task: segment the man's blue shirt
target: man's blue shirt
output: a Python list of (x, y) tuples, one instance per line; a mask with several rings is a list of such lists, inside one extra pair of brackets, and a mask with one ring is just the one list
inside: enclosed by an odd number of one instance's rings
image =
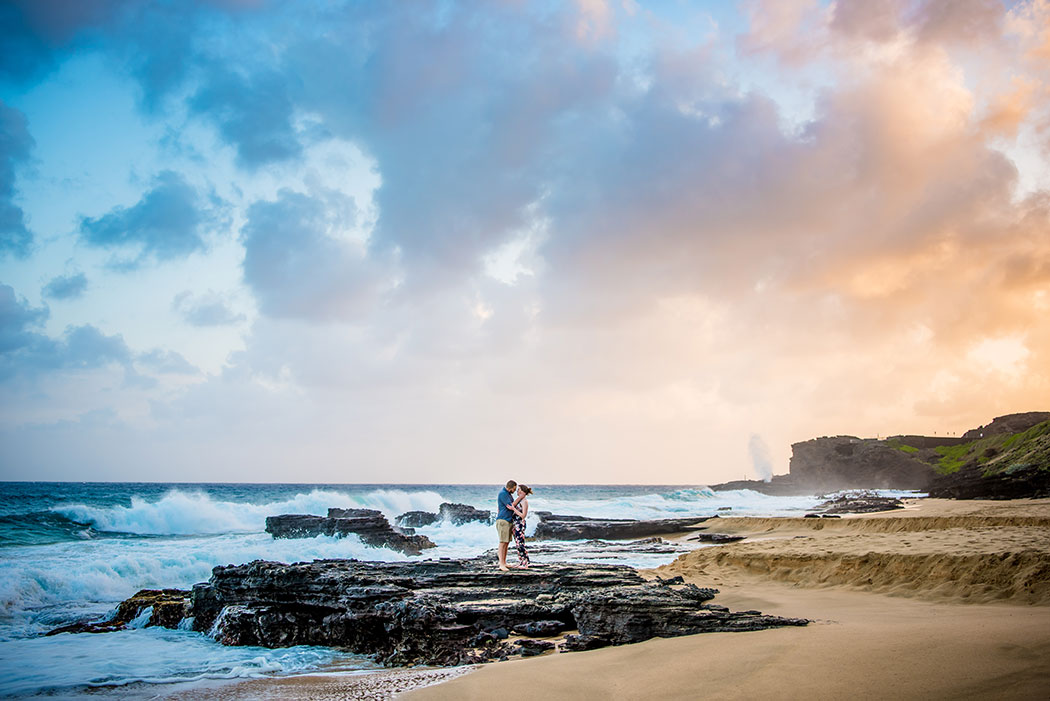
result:
[(497, 499), (498, 503), (498, 508), (497, 519), (505, 520), (509, 522), (512, 521), (513, 512), (509, 509), (513, 501), (513, 495), (504, 488), (501, 490)]

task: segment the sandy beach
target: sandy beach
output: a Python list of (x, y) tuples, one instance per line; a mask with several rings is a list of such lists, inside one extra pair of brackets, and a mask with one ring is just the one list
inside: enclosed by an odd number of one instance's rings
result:
[[(721, 590), (714, 602), (736, 609), (812, 619), (810, 626), (743, 633), (713, 633), (570, 654), (552, 654), (482, 666), (473, 672), (421, 689), (419, 683), (372, 690), (367, 698), (382, 698), (384, 693), (412, 700), (485, 699), (510, 689), (549, 699), (745, 699), (902, 698), (907, 699), (976, 698), (1045, 699), (1050, 695), (1050, 500), (1018, 500), (1010, 502), (910, 500), (905, 510), (832, 519), (772, 518), (722, 518), (708, 522), (707, 531), (747, 535), (740, 543), (694, 551), (648, 574), (664, 577), (680, 575), (691, 582)], [(260, 680), (224, 687), (214, 698), (357, 698), (341, 678), (312, 677), (301, 679)]]

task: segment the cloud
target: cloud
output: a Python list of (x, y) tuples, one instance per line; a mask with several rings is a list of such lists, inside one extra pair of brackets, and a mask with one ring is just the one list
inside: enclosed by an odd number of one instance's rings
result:
[(29, 377), (57, 370), (87, 370), (113, 365), (128, 366), (132, 356), (121, 335), (106, 335), (90, 324), (68, 326), (61, 338), (56, 340), (34, 329), (39, 329), (48, 316), (47, 308), (31, 308), (25, 300), (19, 300), (10, 286), (0, 285), (0, 381), (17, 376)]
[(52, 299), (61, 300), (76, 299), (82, 297), (88, 286), (87, 276), (83, 272), (79, 272), (74, 274), (56, 276), (43, 287), (42, 292), (43, 295)]
[(7, 285), (0, 284), (0, 353), (9, 353), (33, 344), (39, 339), (39, 335), (29, 330), (42, 326), (49, 316), (49, 311), (46, 307), (38, 308), (30, 307), (25, 299), (18, 299), (13, 288)]
[(385, 284), (382, 267), (368, 259), (363, 246), (342, 236), (355, 224), (356, 207), (352, 198), (332, 190), (315, 196), (283, 189), (273, 201), (257, 201), (249, 207), (242, 235), (245, 254), (243, 265), (244, 280), (255, 295), (262, 313), (270, 316), (325, 321), (352, 319), (377, 302)]
[(210, 291), (202, 295), (196, 296), (187, 290), (176, 295), (172, 302), (172, 309), (179, 313), (187, 323), (193, 326), (201, 327), (222, 326), (234, 325), (245, 321), (246, 316), (233, 310), (229, 302), (223, 295)]
[(35, 142), (29, 133), (26, 119), (23, 113), (0, 100), (0, 255), (9, 254), (21, 257), (28, 255), (33, 239), (33, 235), (26, 225), (24, 212), (21, 207), (15, 204), (16, 189), (15, 184), (17, 168), (27, 161)]
[(74, 44), (82, 35), (83, 30), (101, 25), (113, 18), (122, 3), (117, 0), (79, 0), (73, 3), (62, 0), (12, 0), (0, 4), (0, 43), (5, 47), (0, 56), (0, 75), (8, 80), (25, 81), (36, 79), (54, 65), (62, 51)]
[(134, 359), (137, 364), (141, 364), (154, 372), (163, 374), (196, 375), (200, 373), (199, 369), (193, 365), (183, 356), (177, 352), (158, 348), (147, 352), (136, 355)]
[(287, 160), (301, 155), (302, 149), (293, 125), (293, 106), (286, 89), (284, 75), (265, 70), (247, 75), (215, 66), (208, 74), (205, 82), (189, 102), (191, 109), (208, 121), (215, 123), (223, 139), (235, 147), (240, 164), (251, 169), (270, 163)]
[(121, 260), (118, 266), (130, 268), (139, 267), (149, 261), (161, 262), (184, 257), (192, 253), (206, 249), (204, 234), (212, 216), (195, 188), (176, 172), (164, 171), (155, 177), (151, 188), (138, 203), (129, 207), (116, 207), (98, 218), (82, 217), (79, 228), (81, 239), (92, 246), (133, 252), (133, 257)]

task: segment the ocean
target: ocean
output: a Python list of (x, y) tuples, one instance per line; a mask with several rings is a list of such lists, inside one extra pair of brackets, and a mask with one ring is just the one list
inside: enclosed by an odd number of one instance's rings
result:
[[(291, 562), (330, 558), (394, 561), (411, 559), (396, 551), (365, 546), (355, 537), (275, 540), (263, 530), (266, 516), (288, 513), (325, 515), (329, 507), (378, 509), (391, 519), (411, 509), (435, 512), (443, 501), (493, 509), (500, 485), (185, 484), (134, 483), (0, 483), (0, 696), (75, 696), (90, 689), (115, 695), (144, 696), (157, 684), (327, 671), (365, 671), (376, 668), (368, 659), (325, 648), (301, 647), (278, 649), (221, 646), (202, 633), (150, 627), (103, 634), (66, 634), (44, 637), (46, 631), (78, 620), (104, 618), (118, 603), (143, 588), (186, 588), (208, 579), (214, 566), (245, 563), (257, 559)], [(730, 507), (732, 515), (797, 515), (820, 503), (818, 497), (769, 497), (750, 490), (715, 492), (703, 486), (539, 485), (530, 499), (531, 509), (589, 516), (644, 519), (715, 515), (721, 507)], [(496, 546), (494, 528), (477, 523), (458, 526), (442, 523), (416, 530), (438, 545), (420, 557), (474, 557)], [(595, 550), (582, 544), (562, 543), (546, 552), (538, 542), (534, 562), (554, 559), (619, 563), (649, 568), (671, 562), (687, 545), (656, 553), (639, 553), (615, 548)]]

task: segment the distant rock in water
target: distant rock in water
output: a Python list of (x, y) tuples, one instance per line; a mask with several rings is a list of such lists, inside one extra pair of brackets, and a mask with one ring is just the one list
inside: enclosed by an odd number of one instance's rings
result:
[(365, 545), (394, 549), (409, 555), (418, 555), (425, 549), (432, 548), (436, 545), (425, 536), (417, 535), (410, 529), (392, 527), (384, 515), (379, 510), (359, 509), (339, 509), (331, 508), (327, 517), (312, 515), (289, 514), (267, 517), (265, 530), (276, 538), (308, 538), (324, 535), (342, 537), (355, 533)]
[(415, 528), (428, 526), (440, 521), (439, 516), (435, 513), (423, 511), (410, 511), (400, 515), (395, 518), (395, 522), (399, 527), (406, 528)]
[[(491, 557), (463, 560), (432, 560), (391, 563), (330, 560), (291, 564), (257, 561), (244, 565), (214, 568), (210, 582), (195, 585), (185, 615), (192, 619), (192, 629), (208, 633), (223, 644), (280, 647), (299, 645), (331, 646), (370, 656), (386, 665), (454, 665), (497, 660), (514, 654), (529, 655), (555, 649), (559, 642), (550, 638), (572, 631), (562, 650), (583, 649), (643, 641), (650, 638), (804, 625), (806, 620), (763, 615), (755, 611), (735, 612), (709, 602), (718, 591), (683, 583), (681, 578), (649, 582), (628, 566), (596, 564), (547, 564), (501, 574)], [(527, 637), (511, 641), (506, 636), (512, 630)]]
[(680, 532), (706, 520), (706, 516), (676, 519), (637, 520), (629, 519), (605, 519), (568, 515), (558, 515), (544, 511), (534, 512), (541, 518), (534, 531), (535, 539), (571, 540), (595, 539), (614, 540), (644, 538), (650, 536)]
[(457, 526), (472, 522), (479, 522), (489, 524), (493, 523), (493, 516), (490, 511), (477, 509), (469, 505), (444, 502), (440, 505), (438, 513), (419, 511), (412, 511), (401, 514), (395, 518), (395, 523), (399, 526), (412, 528), (427, 526), (440, 522), (447, 522)]
[(494, 521), (493, 516), (490, 511), (477, 509), (469, 505), (449, 503), (445, 502), (440, 505), (438, 514), (439, 520), (449, 522), (455, 525), (461, 525), (471, 522), (479, 522), (488, 524)]

